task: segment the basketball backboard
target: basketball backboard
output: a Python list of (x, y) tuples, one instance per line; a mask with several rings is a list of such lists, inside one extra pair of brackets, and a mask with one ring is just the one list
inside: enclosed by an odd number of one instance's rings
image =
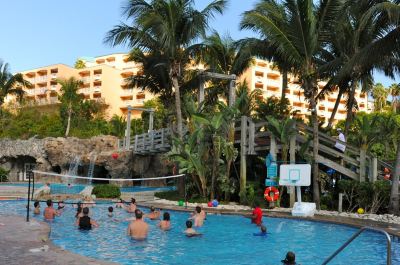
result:
[(310, 186), (311, 184), (311, 166), (308, 164), (286, 164), (280, 166), (280, 174), (279, 185), (284, 186)]

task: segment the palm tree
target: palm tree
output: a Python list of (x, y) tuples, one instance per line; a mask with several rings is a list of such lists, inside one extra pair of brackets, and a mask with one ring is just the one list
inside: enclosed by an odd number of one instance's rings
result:
[(259, 100), (261, 96), (262, 98), (262, 91), (258, 89), (251, 91), (250, 90), (246, 81), (245, 79), (243, 82), (238, 84), (236, 91), (236, 96), (237, 100), (236, 104), (239, 111), (242, 116), (246, 116), (251, 117), (257, 109), (259, 105)]
[(61, 94), (59, 97), (59, 99), (62, 105), (62, 106), (61, 110), (64, 106), (66, 108), (67, 116), (67, 125), (65, 133), (65, 137), (68, 137), (71, 125), (71, 120), (72, 116), (74, 113), (74, 108), (76, 108), (82, 99), (80, 95), (77, 93), (79, 88), (82, 83), (82, 81), (78, 80), (74, 77), (70, 77), (69, 79), (60, 79), (56, 81), (61, 85)]
[(178, 136), (183, 139), (183, 131), (180, 88), (185, 67), (190, 61), (191, 44), (200, 37), (204, 37), (210, 20), (214, 17), (215, 13), (222, 13), (226, 5), (227, 0), (214, 0), (201, 11), (194, 9), (194, 1), (190, 0), (153, 0), (149, 2), (142, 0), (131, 0), (124, 8), (124, 14), (128, 20), (132, 21), (132, 25), (128, 25), (123, 23), (114, 27), (107, 35), (105, 41), (113, 45), (127, 44), (133, 49), (137, 48), (151, 56), (154, 54), (161, 54), (166, 61), (163, 65), (174, 90), (175, 94), (175, 100), (176, 116)]
[(28, 86), (30, 84), (28, 81), (24, 80), (23, 75), (19, 73), (14, 75), (11, 74), (9, 70), (9, 63), (4, 63), (1, 59), (0, 62), (0, 107), (4, 104), (5, 98), (9, 95), (16, 95), (20, 101), (25, 93), (22, 87)]
[(110, 122), (111, 128), (111, 134), (118, 137), (123, 137), (125, 133), (126, 120), (124, 117), (116, 115), (115, 115), (111, 118)]
[(397, 62), (400, 39), (400, 27), (398, 21), (398, 17), (400, 13), (400, 7), (397, 0), (393, 2), (378, 0), (373, 1), (365, 0), (359, 1), (349, 1), (343, 10), (334, 33), (335, 37), (331, 39), (328, 49), (324, 50), (321, 54), (322, 59), (332, 57), (319, 69), (326, 76), (334, 76), (331, 84), (331, 88), (337, 86), (341, 89), (342, 95), (347, 94), (347, 117), (345, 127), (346, 134), (353, 118), (353, 112), (357, 104), (355, 97), (356, 88), (361, 84), (363, 92), (367, 93), (371, 90), (373, 83), (373, 70), (380, 70), (392, 78), (397, 68), (398, 62)]
[(395, 113), (397, 112), (397, 108), (399, 99), (398, 98), (400, 95), (400, 84), (393, 83), (389, 88), (390, 94), (392, 98), (392, 109), (393, 113)]
[[(319, 80), (318, 71), (318, 60), (317, 56), (324, 44), (330, 40), (332, 29), (336, 26), (336, 21), (343, 4), (343, 0), (329, 0), (321, 1), (320, 5), (314, 5), (312, 0), (285, 0), (280, 4), (274, 0), (264, 0), (259, 2), (253, 10), (244, 13), (241, 25), (242, 28), (252, 30), (260, 34), (262, 38), (268, 40), (279, 58), (283, 58), (292, 71), (298, 76), (306, 96), (310, 103), (312, 124), (313, 124), (313, 196), (319, 210), (320, 198), (318, 176), (318, 121), (316, 104), (318, 89), (317, 81)], [(277, 6), (281, 7), (286, 15), (282, 16), (282, 12), (276, 12)]]
[(387, 103), (387, 99), (389, 92), (381, 83), (377, 83), (373, 88), (372, 92), (372, 96), (374, 99), (374, 111), (381, 112), (385, 107)]

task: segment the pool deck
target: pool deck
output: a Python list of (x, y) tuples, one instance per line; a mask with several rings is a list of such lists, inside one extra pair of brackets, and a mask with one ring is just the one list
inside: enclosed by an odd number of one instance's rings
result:
[(110, 265), (115, 263), (106, 262), (71, 253), (56, 246), (48, 239), (50, 231), (49, 225), (44, 222), (40, 222), (36, 220), (32, 220), (28, 222), (21, 216), (13, 216), (0, 216), (0, 236), (1, 240), (0, 249), (1, 264), (14, 265), (26, 264), (33, 265), (86, 265)]
[[(278, 218), (282, 218), (313, 221), (324, 222), (351, 226), (359, 228), (367, 226), (384, 230), (390, 234), (400, 238), (400, 224), (388, 223), (365, 219), (350, 218), (350, 217), (335, 216), (319, 215), (317, 214), (313, 217), (296, 217), (292, 216), (290, 212), (268, 211), (267, 209), (263, 209), (263, 216), (267, 217)], [(157, 208), (166, 209), (177, 211), (183, 211), (192, 212), (195, 210), (194, 207), (189, 206), (185, 207), (174, 205), (161, 203), (153, 202), (141, 202), (137, 205), (147, 207), (153, 206)], [(222, 209), (209, 207), (202, 208), (208, 213), (220, 214), (235, 215), (248, 215), (252, 213), (251, 210), (239, 210), (235, 211), (226, 209)]]

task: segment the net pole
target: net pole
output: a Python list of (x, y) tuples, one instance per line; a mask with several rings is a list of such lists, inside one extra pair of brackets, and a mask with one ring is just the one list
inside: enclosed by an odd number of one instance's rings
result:
[(32, 179), (32, 190), (31, 197), (33, 200), (34, 195), (35, 183), (34, 175), (32, 171), (30, 171), (30, 172)]
[(184, 191), (185, 205), (185, 209), (187, 209), (187, 203), (188, 205), (187, 196), (186, 181), (186, 179), (187, 175), (185, 173), (184, 178)]
[(30, 199), (31, 191), (30, 193), (31, 187), (31, 175), (32, 171), (28, 171), (28, 199), (27, 210), (26, 221), (29, 222), (29, 218), (30, 206)]

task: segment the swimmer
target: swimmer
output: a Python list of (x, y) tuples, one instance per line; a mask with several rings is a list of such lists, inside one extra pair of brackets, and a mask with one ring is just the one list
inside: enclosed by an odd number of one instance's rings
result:
[(140, 210), (136, 210), (135, 213), (136, 220), (133, 221), (129, 224), (127, 232), (128, 236), (130, 236), (134, 239), (138, 240), (142, 240), (146, 238), (149, 230), (149, 225), (145, 222), (143, 220), (143, 214)]
[(287, 251), (286, 258), (283, 260), (281, 260), (282, 264), (287, 265), (295, 265), (297, 264), (295, 260), (295, 253), (294, 253), (290, 251), (288, 253)]
[(118, 208), (124, 208), (125, 207), (124, 202), (121, 198), (120, 201), (116, 203), (115, 207)]
[(262, 224), (262, 211), (260, 207), (259, 208), (259, 203), (255, 203), (255, 207), (252, 213), (253, 214), (247, 217), (251, 218), (251, 223), (253, 223), (259, 226)]
[(50, 199), (46, 201), (47, 206), (43, 213), (45, 219), (48, 220), (54, 220), (55, 216), (60, 216), (60, 215), (53, 207), (52, 199), (51, 201)]
[(170, 229), (171, 228), (170, 219), (170, 214), (168, 212), (164, 212), (163, 216), (163, 220), (159, 222), (158, 227), (161, 227), (159, 228), (165, 231)]
[(79, 229), (85, 230), (89, 230), (93, 227), (99, 227), (98, 223), (94, 220), (92, 219), (88, 216), (89, 212), (89, 208), (88, 207), (84, 207), (82, 211), (83, 212), (83, 216), (78, 218), (76, 222), (76, 223), (79, 227)]
[(192, 222), (191, 220), (187, 220), (186, 223), (186, 225), (187, 229), (183, 232), (187, 235), (186, 236), (190, 237), (202, 235), (203, 234), (199, 233), (192, 228), (193, 223)]
[(67, 185), (68, 188), (72, 188), (72, 186), (69, 182)]
[(34, 215), (40, 215), (40, 205), (39, 201), (35, 201), (34, 204), (34, 212), (33, 210)]
[(108, 217), (113, 217), (113, 207), (111, 206), (109, 207), (108, 208)]
[(206, 213), (202, 210), (200, 206), (196, 206), (195, 211), (195, 212), (190, 219), (193, 219), (194, 221), (194, 226), (197, 227), (201, 227), (203, 224), (205, 219)]
[(148, 214), (144, 216), (147, 217), (151, 220), (159, 220), (160, 218), (161, 213), (154, 208), (154, 206), (151, 206), (150, 209), (151, 212)]
[(266, 236), (267, 234), (267, 228), (263, 225), (261, 225), (260, 228), (261, 231), (258, 233), (253, 233), (254, 236)]
[(130, 213), (134, 213), (137, 207), (136, 205), (136, 201), (135, 198), (131, 198), (131, 202), (127, 208), (126, 206), (126, 210)]
[(58, 204), (57, 210), (59, 210), (59, 211), (64, 209), (65, 205), (63, 201), (59, 201)]

